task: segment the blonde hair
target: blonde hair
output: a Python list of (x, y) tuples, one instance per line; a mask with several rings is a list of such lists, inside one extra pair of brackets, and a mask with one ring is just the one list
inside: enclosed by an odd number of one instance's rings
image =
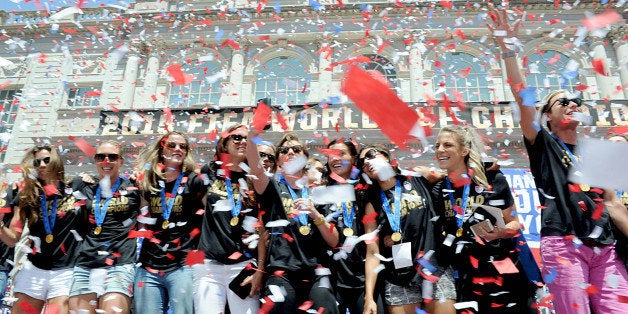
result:
[(175, 131), (171, 131), (150, 145), (145, 147), (139, 154), (136, 164), (136, 170), (144, 175), (139, 183), (139, 185), (141, 190), (149, 192), (156, 192), (161, 191), (158, 182), (160, 180), (165, 180), (165, 171), (158, 164), (163, 164), (164, 160), (163, 155), (163, 147), (168, 138), (173, 135), (178, 135), (184, 138), (188, 148), (180, 170), (182, 172), (191, 172), (195, 170), (195, 163), (190, 153), (191, 147), (187, 136), (183, 133)]
[(47, 145), (43, 145), (33, 147), (26, 153), (21, 162), (24, 184), (23, 188), (18, 191), (18, 198), (20, 210), (20, 219), (24, 221), (28, 220), (30, 226), (38, 221), (40, 212), (40, 197), (43, 187), (46, 183), (38, 177), (37, 171), (34, 162), (36, 154), (40, 151), (45, 150), (50, 153), (50, 161), (46, 167), (49, 177), (53, 180), (65, 183), (65, 175), (63, 162), (59, 153), (55, 147)]
[(469, 154), (465, 158), (465, 164), (473, 170), (472, 179), (477, 184), (488, 188), (489, 184), (482, 161), (483, 142), (475, 130), (469, 126), (455, 126), (446, 126), (441, 129), (440, 132), (448, 132), (456, 135), (457, 140), (460, 145), (469, 149)]

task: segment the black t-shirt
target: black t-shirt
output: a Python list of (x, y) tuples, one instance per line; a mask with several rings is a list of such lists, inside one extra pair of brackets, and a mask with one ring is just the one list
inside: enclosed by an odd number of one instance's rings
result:
[[(462, 236), (457, 236), (458, 229), (456, 213), (452, 205), (449, 190), (444, 179), (436, 183), (431, 191), (438, 219), (438, 231), (440, 238), (439, 259), (442, 264), (451, 264), (458, 268), (470, 268), (468, 254), (480, 260), (487, 261), (493, 258), (502, 259), (508, 255), (510, 251), (514, 250), (514, 242), (510, 239), (498, 239), (482, 244), (477, 243), (471, 230), (469, 227), (485, 219), (491, 220), (491, 225), (495, 225), (496, 219), (483, 208), (479, 207), (474, 210), (470, 204), (492, 206), (503, 210), (513, 206), (514, 200), (510, 188), (503, 174), (498, 172), (492, 180), (490, 190), (471, 181), (469, 188), (469, 194), (462, 227), (463, 231)], [(453, 197), (457, 207), (462, 208), (463, 186), (455, 187), (452, 183)], [(452, 244), (448, 246), (443, 243), (447, 235), (456, 236)], [(469, 242), (464, 244), (464, 248), (456, 253), (459, 241)]]
[[(88, 225), (88, 231), (81, 244), (76, 263), (79, 267), (94, 268), (133, 263), (136, 247), (136, 239), (127, 237), (129, 232), (135, 225), (136, 218), (139, 213), (140, 199), (140, 194), (134, 183), (127, 179), (120, 178), (120, 185), (109, 202), (99, 235), (95, 234), (96, 225), (94, 212), (95, 196), (99, 183), (87, 185), (81, 192), (87, 197), (85, 212), (89, 213), (88, 221), (84, 222)], [(101, 195), (101, 210), (105, 203), (106, 198)]]
[[(365, 280), (364, 260), (366, 255), (366, 245), (363, 240), (354, 245), (352, 250), (348, 252), (345, 258), (335, 259), (331, 260), (330, 267), (335, 278), (338, 286), (344, 288), (363, 288)], [(364, 226), (362, 222), (364, 215), (364, 202), (357, 201), (355, 202), (345, 202), (344, 207), (342, 203), (335, 204), (330, 210), (336, 211), (331, 222), (335, 224), (339, 234), (339, 248), (333, 248), (332, 252), (336, 254), (344, 248), (345, 241), (349, 238), (344, 234), (345, 229), (351, 229), (353, 234), (349, 236), (350, 237), (356, 238), (364, 234)], [(351, 222), (351, 227), (348, 227), (345, 222), (345, 212), (352, 217), (347, 220)]]
[[(203, 219), (202, 231), (199, 245), (199, 249), (205, 252), (206, 258), (212, 259), (224, 264), (232, 264), (244, 261), (257, 256), (257, 251), (248, 249), (248, 245), (242, 242), (242, 236), (247, 232), (243, 227), (243, 223), (247, 216), (257, 219), (258, 211), (254, 193), (246, 193), (246, 197), (242, 197), (240, 193), (240, 188), (239, 179), (245, 179), (245, 173), (232, 171), (230, 173), (231, 187), (226, 187), (226, 180), (222, 176), (217, 176), (215, 171), (209, 171), (208, 174), (211, 184), (208, 189), (206, 210)], [(240, 212), (237, 216), (237, 224), (232, 227), (231, 222), (233, 217), (230, 210), (224, 210), (227, 208), (222, 203), (228, 200), (227, 188), (233, 189), (232, 190), (234, 203), (241, 199), (241, 207)], [(238, 251), (241, 255), (237, 256)]]
[[(392, 261), (381, 262), (386, 266), (384, 278), (393, 284), (405, 286), (411, 283), (418, 283), (423, 280), (417, 271), (417, 267), (421, 267), (417, 261), (419, 252), (427, 253), (431, 250), (436, 251), (437, 243), (437, 237), (432, 219), (434, 216), (434, 212), (430, 194), (427, 188), (428, 184), (424, 178), (397, 176), (396, 179), (401, 183), (401, 206), (400, 229), (402, 240), (394, 244), (411, 242), (411, 256), (414, 266), (396, 269)], [(381, 189), (375, 184), (369, 192), (369, 200), (378, 214), (377, 221), (381, 228), (379, 234), (379, 253), (386, 258), (392, 258), (392, 247), (386, 246), (384, 242), (387, 237), (392, 235), (393, 231), (387, 215), (383, 209), (381, 195)], [(395, 187), (383, 192), (390, 205), (391, 210), (395, 210), (394, 199)], [(429, 261), (433, 266), (438, 267), (434, 253)], [(440, 268), (435, 273), (440, 274)]]
[[(568, 180), (569, 171), (573, 165), (568, 153), (553, 136), (543, 129), (538, 134), (533, 145), (525, 140), (526, 147), (529, 155), (531, 169), (537, 188), (544, 190), (539, 195), (541, 203), (544, 207), (541, 213), (541, 236), (560, 236), (575, 234), (578, 238), (604, 245), (612, 243), (614, 239), (611, 230), (609, 212), (604, 208), (601, 218), (593, 220), (592, 215), (596, 212), (597, 200), (603, 199), (603, 190), (591, 188), (587, 193), (582, 191), (576, 192), (571, 191), (569, 185), (574, 183)], [(603, 230), (598, 237), (590, 237), (596, 228)], [(568, 147), (573, 153), (575, 147)], [(547, 195), (553, 198), (545, 197)]]
[[(299, 230), (301, 226), (296, 217), (292, 218), (289, 214), (295, 212), (293, 200), (288, 187), (284, 183), (278, 182), (274, 179), (270, 179), (268, 186), (262, 195), (258, 195), (260, 207), (264, 209), (263, 222), (267, 224), (283, 220), (290, 222), (287, 226), (279, 226), (267, 228), (270, 234), (268, 254), (267, 272), (271, 273), (276, 270), (283, 270), (297, 272), (302, 272), (303, 276), (311, 275), (318, 265), (329, 266), (325, 263), (328, 261), (327, 252), (329, 247), (322, 237), (317, 226), (315, 226), (311, 218), (306, 219), (311, 232), (305, 235), (301, 234)], [(316, 206), (317, 210), (323, 215), (327, 214), (328, 206)], [(294, 190), (298, 196), (302, 195), (300, 190)]]
[[(56, 197), (56, 214), (52, 231), (52, 240), (49, 244), (46, 240), (48, 235), (44, 227), (41, 205), (38, 205), (36, 210), (39, 214), (39, 220), (29, 226), (30, 236), (38, 238), (30, 243), (31, 249), (36, 249), (39, 243), (39, 250), (29, 253), (27, 257), (32, 264), (40, 269), (49, 270), (61, 269), (74, 266), (77, 250), (80, 243), (72, 232), (73, 231), (80, 235), (84, 234), (85, 226), (82, 222), (83, 213), (82, 206), (78, 205), (76, 199), (73, 194), (74, 191), (80, 191), (84, 186), (80, 180), (73, 180), (71, 184), (67, 185), (61, 182), (57, 188), (59, 194), (52, 195), (46, 197), (47, 211), (52, 214), (54, 201)], [(16, 197), (14, 203), (19, 203)]]
[(172, 193), (176, 181), (166, 182), (164, 186), (166, 194), (177, 194), (168, 221), (170, 225), (167, 229), (163, 229), (163, 224), (161, 194), (148, 192), (144, 193), (144, 197), (148, 201), (150, 217), (158, 219), (155, 224), (145, 226), (147, 230), (153, 231), (153, 237), (143, 241), (139, 259), (143, 266), (162, 271), (170, 271), (185, 265), (185, 259), (189, 251), (197, 248), (201, 224), (200, 212), (204, 209), (202, 201), (207, 189), (199, 175), (192, 172), (186, 172), (183, 177), (179, 188)]
[[(3, 198), (0, 198), (0, 209), (7, 210), (11, 211), (4, 214), (3, 221), (8, 229), (14, 213), (12, 203), (13, 205), (13, 199), (17, 197), (17, 189), (13, 189), (10, 185), (6, 191), (6, 193)], [(9, 271), (13, 268), (7, 261), (13, 259), (14, 249), (8, 246), (1, 241), (0, 242), (0, 271)]]

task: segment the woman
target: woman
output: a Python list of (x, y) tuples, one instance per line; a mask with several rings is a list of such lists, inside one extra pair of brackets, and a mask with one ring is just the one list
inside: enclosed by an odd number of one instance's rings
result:
[(24, 182), (18, 193), (14, 209), (14, 216), (9, 227), (1, 223), (0, 228), (2, 240), (11, 247), (20, 239), (24, 224), (28, 225), (31, 239), (28, 260), (14, 279), (15, 285), (14, 290), (17, 300), (13, 308), (13, 313), (40, 313), (44, 307), (57, 313), (68, 313), (68, 297), (75, 257), (78, 245), (77, 236), (83, 233), (81, 227), (81, 210), (75, 208), (74, 186), (65, 184), (63, 163), (57, 149), (46, 145), (31, 148), (21, 162)]
[[(512, 195), (505, 177), (498, 171), (490, 183), (482, 165), (480, 145), (473, 130), (468, 127), (448, 126), (441, 129), (435, 147), (438, 166), (447, 172), (447, 176), (434, 185), (433, 197), (439, 222), (439, 234), (443, 235), (439, 252), (441, 262), (447, 262), (458, 274), (456, 283), (458, 294), (458, 302), (474, 301), (478, 303), (479, 313), (523, 313), (527, 311), (527, 299), (528, 293), (527, 278), (523, 275), (523, 271), (515, 273), (501, 273), (508, 266), (521, 268), (512, 238), (517, 234), (520, 228)], [(446, 272), (446, 279), (451, 280), (451, 273)], [(496, 222), (503, 219), (503, 225)], [(497, 209), (492, 213), (488, 209)]]
[[(383, 146), (375, 145), (363, 149), (360, 153), (359, 166), (374, 184), (369, 189), (363, 220), (365, 232), (372, 234), (379, 233), (375, 239), (367, 242), (365, 266), (365, 294), (364, 313), (379, 313), (375, 299), (378, 274), (382, 275), (384, 282), (384, 297), (388, 313), (415, 313), (423, 301), (428, 302), (432, 297), (433, 285), (431, 281), (422, 279), (422, 274), (433, 275), (439, 273), (435, 258), (436, 240), (435, 230), (432, 222), (433, 212), (431, 200), (426, 180), (414, 177), (409, 178), (397, 174), (390, 165), (389, 152)], [(383, 262), (385, 268), (379, 272), (375, 272)]]
[(83, 236), (74, 270), (70, 292), (70, 310), (82, 313), (96, 313), (97, 308), (109, 313), (130, 313), (134, 277), (135, 273), (134, 259), (136, 240), (127, 236), (134, 224), (139, 211), (140, 196), (136, 186), (130, 180), (120, 177), (120, 170), (124, 160), (119, 142), (107, 141), (98, 146), (94, 158), (99, 176), (99, 182), (88, 185), (80, 191), (87, 197), (85, 212), (90, 214), (83, 222), (88, 226), (88, 233)]
[(201, 213), (203, 212), (206, 187), (203, 180), (194, 172), (195, 165), (189, 150), (190, 146), (187, 138), (183, 133), (172, 131), (159, 139), (140, 153), (137, 166), (141, 173), (138, 178), (141, 193), (143, 197), (142, 207), (147, 206), (149, 217), (142, 217), (141, 221), (153, 238), (143, 240), (139, 258), (141, 265), (136, 271), (134, 287), (134, 305), (136, 313), (167, 313), (169, 306), (173, 313), (193, 313), (193, 269), (185, 263), (187, 253), (197, 247), (200, 230)]
[(270, 176), (274, 176), (277, 170), (277, 166), (275, 158), (276, 152), (275, 146), (269, 143), (258, 144), (258, 149), (260, 158), (263, 164), (264, 172)]
[[(258, 178), (253, 182), (260, 206), (265, 212), (263, 219), (269, 233), (268, 257), (265, 270), (268, 276), (262, 294), (265, 301), (263, 308), (271, 313), (296, 313), (298, 308), (322, 310), (326, 313), (338, 313), (334, 295), (330, 285), (327, 266), (327, 250), (338, 245), (338, 231), (334, 228), (330, 229), (330, 224), (325, 220), (326, 208), (322, 206), (315, 206), (308, 197), (307, 178), (304, 170), (308, 154), (304, 144), (293, 133), (286, 133), (278, 143), (276, 159), (279, 167), (283, 172), (277, 175), (277, 180), (264, 175), (256, 145), (251, 141), (247, 141), (247, 158), (250, 164), (250, 173)], [(250, 129), (249, 136), (256, 137), (258, 132)], [(308, 300), (313, 303), (303, 304)]]
[[(539, 114), (546, 120), (547, 131), (537, 120), (537, 107), (526, 104), (521, 92), (527, 88), (519, 63), (516, 51), (510, 49), (511, 43), (519, 42), (518, 35), (520, 20), (511, 25), (505, 9), (489, 12), (492, 22), (487, 25), (502, 52), (501, 56), (508, 76), (508, 82), (519, 108), (521, 118), (520, 125), (530, 162), (531, 171), (538, 189), (543, 191), (539, 196), (543, 209), (541, 213), (541, 240), (540, 248), (544, 275), (554, 279), (546, 284), (554, 297), (553, 304), (557, 313), (589, 313), (591, 307), (595, 313), (628, 313), (628, 303), (620, 302), (628, 287), (628, 272), (614, 250), (615, 243), (607, 204), (617, 197), (614, 190), (603, 190), (570, 180), (570, 174), (579, 161), (574, 154), (580, 136), (578, 129), (580, 122), (575, 118), (582, 109), (582, 100), (563, 90), (557, 90), (546, 96)], [(598, 293), (590, 293), (589, 286), (596, 287)]]
[[(364, 234), (364, 227), (362, 223), (364, 204), (361, 204), (359, 198), (354, 201), (347, 201), (334, 204), (336, 213), (333, 220), (339, 233), (340, 246), (333, 249), (334, 255), (331, 265), (332, 272), (335, 278), (336, 286), (336, 296), (340, 313), (364, 313), (364, 261), (366, 254), (366, 244), (362, 241), (358, 241), (358, 237)], [(336, 140), (330, 142), (327, 146), (328, 150), (327, 175), (324, 181), (328, 186), (343, 184), (357, 184), (359, 170), (355, 167), (358, 157), (358, 152), (355, 144), (349, 140)], [(377, 312), (381, 313), (385, 312), (379, 286), (376, 290)], [(356, 191), (356, 197), (362, 194)]]
[[(202, 171), (207, 172), (211, 182), (206, 199), (207, 205), (204, 215), (199, 249), (205, 253), (205, 264), (194, 266), (195, 280), (194, 304), (196, 313), (224, 313), (227, 303), (231, 313), (258, 313), (259, 301), (258, 293), (262, 286), (266, 249), (265, 244), (258, 247), (256, 239), (258, 235), (253, 236), (258, 219), (258, 212), (254, 193), (247, 193), (246, 173), (241, 166), (246, 163), (246, 150), (248, 131), (244, 125), (236, 125), (229, 128), (218, 142), (216, 148), (216, 161)], [(240, 293), (231, 289), (233, 280), (243, 271), (246, 276), (235, 286), (246, 288)]]

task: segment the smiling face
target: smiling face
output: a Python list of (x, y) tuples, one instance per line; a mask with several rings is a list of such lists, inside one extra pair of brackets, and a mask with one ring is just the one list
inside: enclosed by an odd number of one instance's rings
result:
[(243, 127), (233, 130), (230, 134), (226, 139), (226, 152), (230, 155), (232, 163), (237, 164), (246, 160), (246, 147), (248, 134), (248, 130)]
[(355, 157), (351, 155), (350, 149), (343, 143), (335, 143), (328, 148), (332, 150), (332, 154), (330, 155), (328, 163), (329, 169), (337, 175), (345, 179), (350, 178), (352, 167), (355, 162)]
[(298, 156), (304, 154), (304, 147), (299, 141), (295, 140), (289, 140), (281, 144), (277, 149), (279, 154), (278, 153), (279, 159), (278, 157), (277, 164), (281, 167), (285, 163), (295, 159)]
[(378, 175), (377, 167), (375, 167), (371, 164), (376, 158), (381, 160), (387, 163), (390, 163), (389, 158), (385, 155), (375, 148), (366, 148), (360, 152), (359, 159), (360, 159), (361, 169), (368, 177), (372, 179), (377, 179)]
[(462, 167), (466, 167), (465, 158), (470, 152), (468, 148), (463, 146), (459, 137), (459, 135), (451, 132), (440, 132), (435, 145), (436, 157), (439, 167), (450, 172), (454, 171)]
[(188, 151), (188, 145), (186, 140), (183, 136), (176, 134), (172, 134), (164, 139), (162, 143), (163, 150), (162, 154), (164, 162), (167, 168), (177, 169), (181, 169), (184, 160), (187, 155)]
[(565, 92), (563, 92), (552, 96), (548, 102), (548, 109), (545, 113), (547, 121), (550, 125), (552, 130), (563, 129), (575, 129), (579, 125), (579, 121), (573, 119), (573, 114), (577, 112), (581, 112), (581, 107), (579, 107), (577, 103), (573, 101), (569, 101), (567, 105), (563, 106), (562, 99), (569, 99), (574, 97)]
[(115, 145), (111, 143), (102, 143), (97, 149), (95, 157), (96, 164), (99, 175), (101, 179), (108, 175), (111, 178), (117, 178), (119, 175), (120, 166), (121, 168), (123, 161), (122, 155), (121, 157), (119, 148)]
[(260, 155), (260, 160), (262, 161), (264, 170), (266, 171), (270, 171), (274, 172), (276, 169), (275, 156), (275, 152), (272, 146), (264, 145), (258, 145), (257, 147)]

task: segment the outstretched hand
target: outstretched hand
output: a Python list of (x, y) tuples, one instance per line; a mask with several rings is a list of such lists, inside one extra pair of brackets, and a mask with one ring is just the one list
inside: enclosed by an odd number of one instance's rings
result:
[(511, 26), (508, 18), (508, 14), (505, 9), (496, 9), (488, 13), (492, 23), (488, 23), (487, 26), (498, 43), (503, 51), (507, 50), (511, 50), (505, 41), (508, 38), (517, 38), (521, 19), (517, 19)]

